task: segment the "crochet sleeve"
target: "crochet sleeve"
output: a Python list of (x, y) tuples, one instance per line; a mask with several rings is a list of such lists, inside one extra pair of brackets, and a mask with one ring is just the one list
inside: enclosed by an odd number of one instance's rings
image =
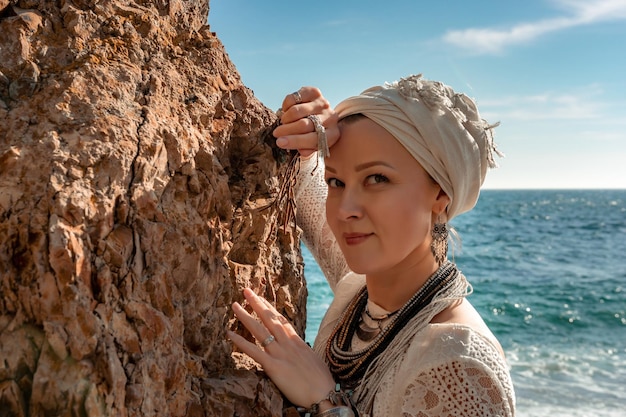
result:
[(298, 225), (303, 231), (303, 242), (312, 254), (327, 280), (331, 289), (334, 291), (336, 283), (349, 272), (345, 259), (326, 221), (325, 210), (325, 201), (327, 194), (327, 186), (324, 179), (324, 166), (323, 161), (319, 161), (314, 154), (311, 158), (302, 158), (300, 169), (297, 179), (294, 194), (297, 208), (296, 220)]
[(403, 416), (435, 417), (445, 415), (472, 416), (513, 416), (511, 404), (507, 400), (507, 396), (499, 379), (493, 375), (492, 370), (485, 368), (484, 364), (474, 361), (462, 362), (455, 361), (442, 364), (420, 375), (407, 386), (402, 401)]
[(460, 344), (458, 340), (450, 340), (451, 344), (444, 348), (445, 353), (435, 354), (440, 359), (435, 361), (427, 360), (428, 366), (422, 368), (417, 372), (405, 373), (401, 370), (395, 374), (395, 378), (406, 376), (405, 382), (396, 385), (398, 398), (386, 398), (376, 402), (374, 416), (394, 415), (427, 417), (446, 416), (463, 416), (472, 417), (492, 416), (513, 417), (515, 413), (514, 391), (506, 363), (493, 347), (481, 337), (474, 334)]

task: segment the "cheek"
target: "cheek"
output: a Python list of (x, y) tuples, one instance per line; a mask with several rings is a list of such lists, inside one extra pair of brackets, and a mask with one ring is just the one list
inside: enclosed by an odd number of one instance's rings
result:
[(410, 241), (415, 242), (415, 241), (422, 242), (429, 236), (432, 213), (430, 206), (424, 204), (420, 204), (419, 198), (424, 196), (416, 196), (409, 193), (405, 193), (399, 198), (385, 204), (378, 213), (379, 220), (385, 224), (387, 230), (397, 236), (397, 243)]
[(405, 219), (407, 219), (403, 227), (404, 233), (408, 238), (419, 242), (423, 242), (427, 239), (431, 232), (430, 230), (431, 214), (427, 213), (413, 211), (412, 213), (407, 213)]

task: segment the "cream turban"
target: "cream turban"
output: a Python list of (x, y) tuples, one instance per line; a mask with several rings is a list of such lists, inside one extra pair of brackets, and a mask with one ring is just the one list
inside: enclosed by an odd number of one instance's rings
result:
[(473, 208), (476, 203), (487, 169), (497, 166), (494, 160), (493, 153), (503, 156), (494, 146), (492, 130), (496, 125), (490, 125), (480, 117), (474, 101), (465, 95), (457, 93), (442, 83), (423, 79), (421, 75), (413, 75), (391, 84), (369, 88), (359, 95), (342, 101), (335, 109), (340, 119), (350, 115), (361, 113), (384, 128), (399, 141), (444, 190), (451, 200), (447, 210), (448, 220)]

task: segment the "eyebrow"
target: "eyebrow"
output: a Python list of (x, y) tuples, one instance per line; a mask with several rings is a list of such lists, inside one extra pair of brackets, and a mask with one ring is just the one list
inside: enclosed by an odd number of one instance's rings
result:
[[(355, 167), (355, 170), (358, 172), (371, 167), (376, 166), (383, 166), (394, 169), (391, 165), (385, 162), (381, 161), (370, 161), (372, 162), (367, 162), (360, 164)], [(337, 172), (334, 168), (327, 166), (326, 165), (326, 170), (332, 173), (336, 173)]]

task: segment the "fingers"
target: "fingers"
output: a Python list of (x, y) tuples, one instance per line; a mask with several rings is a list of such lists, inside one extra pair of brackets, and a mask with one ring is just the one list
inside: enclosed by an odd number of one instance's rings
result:
[[(275, 336), (278, 341), (282, 341), (291, 336), (296, 335), (295, 329), (291, 325), (268, 301), (263, 298), (258, 296), (250, 289), (246, 288), (243, 293), (246, 299), (263, 324), (255, 320), (256, 324), (270, 333)], [(259, 341), (263, 341), (268, 335), (261, 330), (260, 337), (255, 336)]]
[(276, 311), (274, 307), (265, 299), (256, 295), (252, 290), (247, 288), (243, 290), (244, 296), (255, 313), (257, 317), (253, 316), (237, 302), (232, 304), (233, 311), (239, 320), (253, 336), (259, 345), (252, 343), (241, 336), (231, 331), (227, 332), (229, 339), (238, 346), (240, 350), (251, 357), (264, 367), (269, 366), (269, 362), (271, 358), (267, 353), (276, 348), (279, 339), (284, 341), (293, 336), (299, 337), (287, 319)]
[(323, 398), (334, 386), (334, 380), (326, 364), (297, 334), (294, 329), (284, 316), (280, 315), (272, 305), (265, 299), (256, 295), (249, 289), (245, 289), (243, 293), (246, 300), (252, 308), (255, 313), (249, 313), (238, 303), (233, 303), (233, 311), (237, 317), (252, 334), (262, 346), (252, 343), (236, 333), (229, 331), (228, 336), (235, 345), (245, 354), (249, 356), (261, 365), (266, 373), (279, 388), (284, 395), (294, 404), (307, 407)]
[(323, 96), (320, 90), (314, 87), (303, 87), (297, 91), (286, 96), (281, 109), (281, 124), (274, 130), (273, 134), (277, 139), (276, 143), (278, 147), (290, 150), (298, 150), (302, 156), (306, 157), (318, 150), (320, 137), (316, 131), (315, 125), (309, 116), (316, 115), (324, 128), (327, 146), (332, 146), (339, 138), (339, 130), (337, 124), (338, 119), (330, 104)]
[[(318, 150), (318, 144), (319, 138), (313, 122), (308, 117), (287, 125), (282, 125), (274, 130), (274, 135), (277, 136), (276, 145), (283, 149), (297, 149), (304, 157), (309, 154)], [(326, 139), (329, 147), (331, 147), (339, 140), (340, 132), (336, 120), (336, 115), (334, 114), (321, 123), (325, 127)]]
[[(325, 102), (327, 107), (330, 107), (329, 103), (324, 99), (320, 90), (315, 87), (307, 87), (305, 86), (293, 93), (287, 95), (283, 101), (281, 108), (285, 114), (295, 106), (299, 107), (307, 104), (308, 103), (315, 103), (323, 106)], [(289, 121), (282, 120), (283, 123), (289, 123)], [(292, 121), (295, 119), (287, 119)]]
[(300, 104), (292, 106), (287, 109), (283, 109), (283, 113), (281, 117), (281, 121), (282, 125), (287, 125), (293, 122), (295, 122), (311, 114), (328, 115), (332, 112), (330, 109), (330, 103), (323, 97), (319, 98), (309, 102), (304, 102)]
[[(302, 87), (301, 89), (286, 96), (281, 107), (281, 121), (282, 125), (289, 125), (294, 122), (297, 122), (309, 115), (314, 114), (319, 114), (324, 119), (328, 117), (333, 113), (330, 104), (322, 95), (320, 90), (314, 87)], [(293, 128), (302, 127), (301, 125), (290, 126), (290, 129), (284, 134), (289, 134), (294, 133)], [(279, 132), (286, 130), (279, 128)], [(294, 131), (297, 133), (303, 133), (300, 131)], [(276, 137), (281, 136), (279, 133)], [(299, 97), (299, 100), (295, 97)]]
[(243, 308), (239, 303), (233, 303), (232, 307), (235, 314), (242, 324), (246, 327), (260, 344), (269, 337), (273, 335), (277, 341), (284, 340), (293, 336), (297, 336), (295, 330), (284, 316), (278, 313), (274, 307), (264, 299), (258, 296), (248, 288), (244, 290), (244, 296), (253, 310), (261, 321), (260, 321)]
[(302, 134), (285, 136), (279, 137), (276, 141), (277, 146), (283, 149), (297, 149), (302, 156), (307, 156), (318, 150), (317, 149), (318, 136), (316, 132), (312, 132), (310, 133)]
[(274, 130), (274, 134), (277, 138), (276, 143), (278, 147), (285, 149), (298, 149), (301, 153), (306, 150), (307, 151), (314, 152), (317, 148), (317, 142), (318, 138), (313, 121), (306, 117), (304, 117), (287, 125), (281, 125)]
[(268, 329), (249, 313), (238, 303), (233, 303), (232, 307), (234, 312), (236, 316), (243, 325), (247, 328), (257, 341), (261, 342), (271, 335)]
[(243, 337), (236, 333), (231, 331), (227, 331), (228, 338), (244, 353), (252, 358), (262, 366), (265, 367), (267, 366), (268, 355), (261, 349), (255, 344), (250, 342)]

